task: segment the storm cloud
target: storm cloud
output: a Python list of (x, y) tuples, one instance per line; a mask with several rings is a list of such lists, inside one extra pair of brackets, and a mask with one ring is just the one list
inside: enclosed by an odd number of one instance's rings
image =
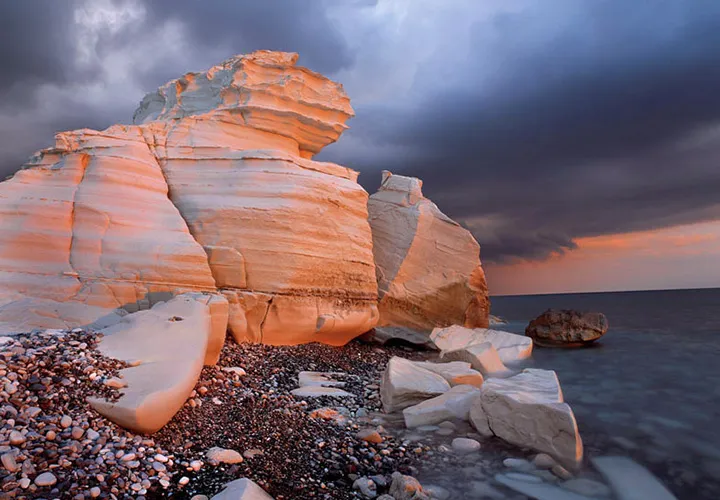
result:
[(422, 177), (425, 194), (478, 237), (484, 261), (503, 262), (514, 259), (542, 259), (555, 252), (573, 250), (576, 238), (720, 219), (720, 65), (720, 4), (712, 0), (623, 1), (527, 0), (508, 1), (354, 0), (339, 2), (309, 0), (235, 1), (151, 0), (60, 1), (24, 0), (0, 5), (2, 36), (0, 88), (0, 174), (12, 173), (32, 151), (51, 142), (54, 131), (85, 126), (100, 128), (128, 120), (143, 94), (183, 72), (204, 69), (230, 55), (263, 48), (300, 52), (300, 63), (344, 83), (358, 115), (342, 138), (318, 157), (359, 169), (363, 185), (371, 192), (378, 186), (381, 169)]

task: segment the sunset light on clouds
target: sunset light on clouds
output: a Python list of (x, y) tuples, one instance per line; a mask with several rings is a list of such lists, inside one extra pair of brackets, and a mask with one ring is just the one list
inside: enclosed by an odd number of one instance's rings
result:
[(508, 295), (546, 293), (566, 293), (592, 291), (614, 291), (646, 289), (697, 288), (717, 286), (720, 281), (720, 267), (717, 262), (720, 251), (720, 221), (679, 226), (657, 230), (583, 238), (575, 240), (577, 248), (554, 254), (542, 261), (519, 261), (501, 264), (486, 264), (486, 272), (493, 295)]

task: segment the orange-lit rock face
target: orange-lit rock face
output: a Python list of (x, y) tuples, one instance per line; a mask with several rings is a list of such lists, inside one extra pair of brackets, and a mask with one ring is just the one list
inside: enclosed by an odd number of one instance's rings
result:
[[(148, 306), (154, 293), (219, 289), (229, 300), (230, 328), (236, 339), (279, 344), (319, 341), (339, 345), (373, 327), (379, 318), (371, 233), (367, 220), (367, 193), (356, 183), (357, 173), (338, 165), (311, 161), (312, 155), (339, 137), (353, 111), (341, 86), (295, 64), (297, 54), (263, 52), (234, 57), (204, 73), (190, 73), (146, 96), (135, 114), (135, 126), (115, 126), (103, 132), (83, 130), (59, 134), (56, 148), (42, 152), (28, 168), (0, 186), (0, 230), (13, 236), (0, 240), (0, 324), (11, 330), (85, 324), (128, 302)], [(21, 318), (47, 298), (57, 310), (45, 318), (40, 313)]]
[(479, 256), (479, 245), (468, 231), (442, 213), (435, 204), (423, 196), (419, 179), (383, 173), (383, 182), (378, 192), (371, 196), (368, 205), (377, 273), (381, 325), (403, 326), (426, 332), (435, 327), (460, 324), (471, 327), (488, 327), (489, 304), (487, 287)]

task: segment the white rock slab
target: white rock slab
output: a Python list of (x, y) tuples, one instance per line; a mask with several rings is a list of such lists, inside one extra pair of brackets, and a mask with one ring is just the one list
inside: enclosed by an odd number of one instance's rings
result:
[(90, 405), (97, 411), (120, 426), (144, 434), (150, 434), (162, 428), (183, 405), (196, 384), (203, 366), (212, 329), (211, 315), (207, 304), (196, 299), (195, 294), (185, 294), (156, 305), (151, 309), (125, 316), (120, 323), (101, 331), (104, 336), (98, 346), (99, 351), (107, 356), (137, 364), (120, 372), (127, 385), (123, 390), (119, 400), (112, 402), (97, 398), (87, 398)]
[(331, 387), (344, 387), (346, 382), (338, 381), (331, 378), (334, 376), (341, 375), (345, 375), (344, 373), (334, 372), (325, 372), (301, 371), (298, 375), (298, 382), (300, 387), (316, 386)]
[(487, 377), (504, 377), (512, 374), (503, 363), (500, 358), (498, 352), (490, 342), (470, 345), (460, 349), (448, 351), (441, 352), (441, 360), (458, 361), (464, 361), (470, 363), (473, 369), (478, 371)]
[(480, 394), (480, 390), (476, 387), (468, 385), (459, 385), (451, 388), (448, 392), (441, 395), (404, 409), (403, 412), (406, 428), (414, 428), (426, 425), (434, 425), (455, 418), (464, 420), (468, 420), (470, 408), (473, 402)]
[(291, 394), (297, 397), (302, 398), (332, 397), (337, 398), (350, 398), (355, 397), (355, 395), (336, 387), (314, 386), (305, 386), (292, 390)]
[(490, 378), (483, 384), (480, 397), (475, 400), (470, 412), (470, 421), (480, 434), (488, 436), (494, 435), (518, 446), (530, 448), (550, 454), (567, 467), (576, 468), (583, 459), (583, 447), (574, 415), (569, 405), (564, 402), (562, 392), (555, 372), (547, 370), (526, 369), (518, 375), (505, 379)]
[(605, 477), (620, 500), (676, 500), (676, 498), (653, 474), (644, 467), (627, 457), (619, 457), (610, 456), (606, 457), (596, 457), (591, 460), (596, 469)]
[(532, 482), (516, 479), (509, 474), (499, 474), (494, 477), (496, 481), (513, 490), (537, 500), (590, 500), (590, 497), (583, 496), (563, 489), (556, 486), (541, 482)]
[(219, 493), (213, 496), (211, 500), (274, 500), (271, 496), (265, 492), (262, 488), (252, 481), (246, 478), (242, 478), (231, 482), (225, 485), (224, 489)]
[(419, 367), (411, 361), (400, 357), (393, 357), (389, 361), (382, 378), (380, 393), (384, 410), (389, 413), (409, 407), (444, 393), (450, 390), (450, 386), (444, 378), (437, 374)]
[(484, 380), (482, 373), (476, 370), (472, 369), (470, 363), (463, 361), (452, 361), (439, 363), (427, 362), (413, 362), (418, 366), (422, 368), (433, 372), (443, 377), (451, 386), (464, 385), (471, 385), (476, 387), (480, 387)]
[(513, 363), (530, 357), (532, 353), (532, 339), (524, 336), (502, 331), (482, 328), (471, 329), (456, 325), (445, 328), (435, 328), (430, 335), (430, 338), (441, 351), (450, 351), (460, 349), (470, 345), (490, 342), (496, 349), (500, 358), (503, 363)]

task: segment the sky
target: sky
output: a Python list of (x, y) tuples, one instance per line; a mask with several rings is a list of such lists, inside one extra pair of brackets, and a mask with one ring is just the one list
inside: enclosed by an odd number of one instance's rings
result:
[(720, 286), (720, 2), (714, 0), (293, 0), (25, 0), (0, 4), (0, 177), (10, 175), (36, 150), (51, 145), (54, 132), (83, 127), (102, 129), (115, 123), (128, 123), (143, 94), (186, 72), (204, 70), (232, 55), (260, 49), (298, 51), (301, 64), (343, 83), (357, 114), (345, 135), (315, 158), (339, 163), (361, 171), (360, 181), (371, 194), (378, 188), (382, 169), (422, 178), (424, 194), (477, 237), (492, 294), (536, 293)]

